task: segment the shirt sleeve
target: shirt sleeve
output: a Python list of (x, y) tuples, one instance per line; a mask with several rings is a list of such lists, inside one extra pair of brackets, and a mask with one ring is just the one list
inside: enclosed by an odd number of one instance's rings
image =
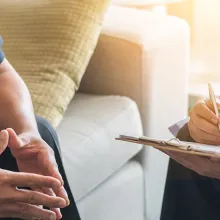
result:
[(176, 123), (168, 128), (171, 133), (176, 137), (180, 130), (189, 122), (189, 118), (187, 118), (185, 119), (180, 121)]
[(0, 38), (0, 65), (2, 63), (5, 57), (3, 51), (2, 52), (2, 47), (3, 41), (1, 35)]

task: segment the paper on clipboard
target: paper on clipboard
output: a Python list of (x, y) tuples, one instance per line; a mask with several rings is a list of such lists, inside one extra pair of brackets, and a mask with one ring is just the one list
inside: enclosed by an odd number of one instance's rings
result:
[(151, 146), (160, 150), (174, 151), (177, 152), (188, 154), (192, 154), (202, 156), (211, 157), (215, 157), (220, 158), (220, 146), (207, 145), (191, 142), (185, 142), (181, 141), (176, 138), (175, 138), (168, 140), (160, 139), (156, 139), (145, 137), (135, 137), (122, 135), (115, 139), (117, 140), (124, 141), (143, 145), (147, 147), (147, 146)]

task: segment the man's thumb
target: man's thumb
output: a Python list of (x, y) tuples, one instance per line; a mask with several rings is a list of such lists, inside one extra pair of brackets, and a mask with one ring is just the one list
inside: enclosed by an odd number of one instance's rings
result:
[(8, 145), (9, 135), (7, 131), (5, 130), (4, 130), (0, 132), (0, 155), (4, 152)]
[(28, 144), (31, 141), (27, 138), (25, 138), (25, 135), (20, 135), (18, 136), (13, 129), (9, 128), (7, 130), (9, 135), (9, 139), (8, 146), (13, 149), (20, 148)]

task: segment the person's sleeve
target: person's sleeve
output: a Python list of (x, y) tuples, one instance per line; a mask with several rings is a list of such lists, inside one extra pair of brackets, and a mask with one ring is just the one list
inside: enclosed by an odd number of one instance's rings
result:
[(187, 118), (185, 119), (180, 121), (176, 123), (168, 128), (171, 133), (176, 137), (181, 129), (189, 122), (189, 118)]
[(0, 65), (2, 63), (5, 57), (3, 52), (2, 49), (3, 40), (2, 39), (0, 35)]

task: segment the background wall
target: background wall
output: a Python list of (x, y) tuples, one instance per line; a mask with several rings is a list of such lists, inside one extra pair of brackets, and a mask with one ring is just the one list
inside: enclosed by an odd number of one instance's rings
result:
[(194, 74), (201, 74), (220, 75), (220, 12), (219, 14), (220, 7), (220, 0), (186, 0), (185, 2), (178, 4), (170, 6), (168, 10), (170, 14), (176, 15), (184, 18), (190, 25), (192, 29), (192, 67), (191, 72)]
[(193, 65), (192, 67), (194, 72), (201, 72), (213, 74), (219, 74), (220, 72), (220, 14), (219, 12), (220, 8), (220, 0), (195, 0), (194, 23), (194, 33), (193, 54)]

